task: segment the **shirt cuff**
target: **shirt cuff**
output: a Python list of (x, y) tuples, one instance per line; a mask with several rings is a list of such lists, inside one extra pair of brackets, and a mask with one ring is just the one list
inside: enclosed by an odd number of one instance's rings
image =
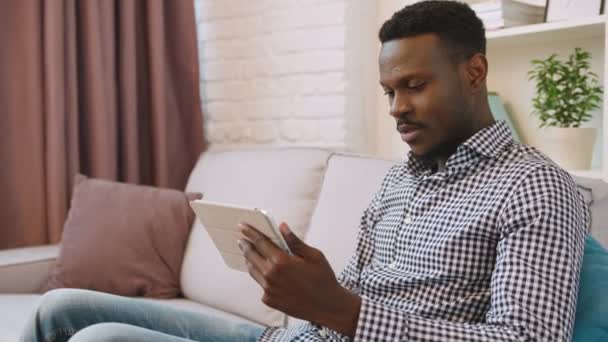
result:
[(260, 342), (266, 342), (279, 341), (283, 340), (285, 329), (281, 327), (267, 327), (263, 332), (258, 338), (257, 341)]
[(403, 313), (395, 309), (391, 308), (375, 303), (364, 297), (363, 296), (355, 335), (354, 342), (373, 341), (391, 341), (400, 342), (405, 340), (407, 325), (407, 316)]

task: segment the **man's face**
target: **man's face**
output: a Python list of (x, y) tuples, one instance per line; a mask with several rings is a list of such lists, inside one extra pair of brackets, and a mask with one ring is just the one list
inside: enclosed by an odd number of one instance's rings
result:
[(394, 117), (401, 137), (410, 147), (415, 156), (430, 158), (451, 154), (457, 146), (469, 137), (472, 125), (469, 100), (463, 80), (465, 72), (455, 53), (442, 46), (439, 37), (434, 34), (426, 34), (385, 42), (382, 46), (379, 57), (380, 83), (389, 99), (390, 115)]

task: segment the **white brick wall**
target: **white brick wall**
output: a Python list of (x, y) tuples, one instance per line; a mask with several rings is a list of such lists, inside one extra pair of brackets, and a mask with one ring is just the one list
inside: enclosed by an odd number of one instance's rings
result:
[[(361, 70), (361, 40), (375, 36), (376, 17), (367, 10), (374, 1), (348, 0), (195, 0), (198, 28), (199, 52), (201, 68), (201, 86), (206, 133), (212, 147), (236, 147), (257, 145), (316, 146), (362, 151), (370, 148), (368, 131), (373, 132), (373, 128), (366, 129), (366, 116), (372, 112), (361, 90), (366, 73)], [(360, 24), (363, 13), (375, 31), (363, 36), (361, 30), (370, 28)], [(369, 94), (373, 102), (375, 92)]]

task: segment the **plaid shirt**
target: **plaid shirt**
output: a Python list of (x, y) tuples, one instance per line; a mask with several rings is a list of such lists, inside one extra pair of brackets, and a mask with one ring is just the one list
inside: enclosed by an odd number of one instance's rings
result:
[[(570, 176), (533, 148), (513, 142), (506, 123), (499, 122), (480, 131), (460, 146), (449, 159), (444, 171), (433, 173), (431, 164), (412, 157), (389, 171), (376, 195), (362, 217), (355, 253), (350, 262), (339, 278), (342, 285), (361, 296), (362, 303), (354, 341), (570, 341), (572, 333), (578, 289), (578, 280), (589, 213), (583, 198)], [(323, 327), (311, 323), (289, 328), (268, 328), (262, 336), (260, 341), (347, 341), (351, 339)]]

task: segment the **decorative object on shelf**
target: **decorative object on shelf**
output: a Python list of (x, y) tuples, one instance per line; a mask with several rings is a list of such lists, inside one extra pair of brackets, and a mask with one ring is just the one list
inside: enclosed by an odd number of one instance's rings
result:
[(504, 106), (502, 101), (498, 93), (494, 92), (488, 92), (488, 100), (492, 114), (497, 121), (505, 121), (508, 125), (511, 131), (513, 139), (519, 142), (521, 141), (518, 132), (513, 123), (509, 114)]
[(477, 15), (482, 21), (486, 30), (490, 31), (510, 27), (526, 25), (540, 23), (544, 22), (545, 10), (544, 1), (540, 5), (537, 1), (525, 0), (484, 0), (471, 3), (470, 7), (475, 11)]
[(547, 0), (546, 21), (550, 22), (585, 17), (600, 15), (602, 11), (602, 0)]
[(543, 60), (536, 59), (532, 61), (533, 69), (528, 72), (529, 80), (536, 80), (536, 94), (533, 100), (534, 110), (532, 114), (538, 116), (544, 129), (541, 149), (552, 159), (561, 166), (568, 169), (589, 169), (591, 161), (597, 133), (595, 128), (580, 128), (581, 124), (588, 121), (592, 118), (592, 112), (600, 107), (603, 91), (599, 83), (598, 76), (590, 70), (590, 53), (577, 47), (566, 61), (558, 60), (558, 56), (554, 54)]

